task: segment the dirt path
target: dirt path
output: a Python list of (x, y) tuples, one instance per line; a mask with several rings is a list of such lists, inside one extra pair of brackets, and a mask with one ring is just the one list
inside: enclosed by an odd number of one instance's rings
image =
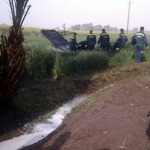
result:
[(150, 77), (140, 77), (138, 78), (131, 78), (121, 81), (113, 86), (104, 90), (100, 92), (100, 94), (87, 110), (72, 114), (67, 116), (63, 123), (60, 127), (45, 138), (41, 141), (33, 145), (27, 147), (22, 150), (119, 150), (123, 149), (132, 150), (150, 150), (150, 118), (147, 117), (147, 113), (149, 112), (150, 108)]

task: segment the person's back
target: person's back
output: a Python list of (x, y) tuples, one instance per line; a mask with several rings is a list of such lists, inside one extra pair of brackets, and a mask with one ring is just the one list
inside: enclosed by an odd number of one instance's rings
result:
[(128, 40), (128, 39), (125, 33), (124, 34), (124, 29), (120, 29), (121, 34), (120, 32), (119, 36), (120, 37), (116, 40), (117, 44), (116, 50), (121, 50), (119, 49), (124, 48), (125, 44)]
[(88, 35), (86, 40), (87, 44), (87, 48), (91, 50), (93, 50), (95, 46), (96, 42), (96, 36), (94, 35), (92, 30), (90, 30), (90, 33)]
[(109, 42), (110, 38), (108, 33), (104, 31), (106, 30), (104, 29), (102, 29), (102, 33), (100, 35), (98, 42), (99, 45), (100, 43), (100, 50), (103, 49), (107, 49), (108, 52), (109, 50)]
[(132, 37), (133, 38), (131, 38), (133, 42), (134, 38), (136, 43), (135, 48), (135, 54), (134, 59), (135, 57), (135, 62), (137, 63), (141, 62), (141, 60), (143, 53), (143, 47), (145, 42), (145, 46), (148, 48), (147, 40), (146, 35), (144, 32), (144, 27), (140, 27), (140, 31), (135, 33)]
[(77, 48), (76, 47), (77, 44), (76, 39), (77, 33), (74, 33), (72, 37), (70, 39), (70, 50), (72, 51), (76, 51)]
[(129, 40), (128, 39), (125, 33), (124, 34), (124, 29), (120, 29), (120, 32), (119, 37), (116, 41), (113, 46), (113, 52), (115, 50), (119, 51), (120, 49), (125, 47), (125, 43)]
[(124, 48), (125, 44), (128, 40), (128, 39), (125, 33), (123, 32), (124, 33), (120, 33), (120, 46)]
[(146, 45), (147, 42), (145, 33), (144, 33), (141, 31), (137, 32), (136, 32), (134, 36), (134, 37), (136, 40), (136, 44), (144, 44), (145, 43)]

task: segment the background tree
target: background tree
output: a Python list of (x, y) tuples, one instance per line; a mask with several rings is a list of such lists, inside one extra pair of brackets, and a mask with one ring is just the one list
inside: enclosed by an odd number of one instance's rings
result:
[(95, 27), (94, 25), (94, 30), (97, 31), (101, 31), (102, 29), (102, 25), (96, 25)]
[(133, 31), (134, 32), (138, 32), (138, 28), (133, 28), (132, 32)]
[(66, 30), (66, 24), (64, 23), (62, 27), (65, 32)]
[(81, 30), (93, 30), (93, 24), (91, 23), (87, 23), (89, 24), (84, 24), (81, 26)]
[(86, 23), (88, 24), (79, 25), (81, 24), (74, 25), (69, 28), (69, 30), (81, 30), (88, 31), (92, 29), (93, 30), (97, 31), (101, 31), (103, 28), (107, 30), (108, 31), (118, 31), (119, 29), (115, 27), (111, 27), (110, 25), (104, 25), (106, 26), (98, 25), (95, 26), (91, 23)]
[(22, 43), (24, 42), (24, 38), (22, 32), (22, 25), (31, 6), (32, 5), (27, 6), (29, 0), (9, 0), (9, 4), (11, 11), (13, 25), (11, 26), (9, 30), (9, 35), (7, 39), (5, 36), (1, 35), (1, 39), (0, 52), (1, 50), (0, 59), (0, 102), (11, 101), (13, 100), (13, 96), (17, 93), (18, 89), (18, 85), (20, 80), (20, 77), (23, 71), (24, 71), (25, 63), (25, 59), (26, 51), (23, 47)]
[(71, 27), (70, 29), (73, 30), (80, 30), (81, 26), (80, 24), (72, 26)]
[(108, 31), (112, 31), (112, 29), (110, 25), (104, 25), (106, 26), (102, 27)]

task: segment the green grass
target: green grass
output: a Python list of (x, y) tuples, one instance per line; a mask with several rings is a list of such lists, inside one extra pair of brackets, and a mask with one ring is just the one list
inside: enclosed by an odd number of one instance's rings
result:
[(29, 47), (33, 45), (43, 45), (44, 46), (48, 44), (51, 44), (51, 42), (45, 38), (41, 37), (34, 36), (36, 37), (30, 36), (24, 36), (25, 40), (25, 41), (24, 45)]
[[(81, 75), (77, 75), (73, 77), (67, 77), (61, 76), (54, 80), (50, 78), (40, 79), (36, 80), (31, 78), (31, 79), (28, 78), (24, 79), (22, 78), (20, 85), (21, 88), (19, 94), (15, 99), (14, 104), (19, 110), (24, 112), (33, 118), (35, 117), (42, 116), (50, 111), (51, 111), (60, 106), (64, 103), (72, 99), (75, 95), (79, 94), (84, 90), (88, 89), (89, 86), (95, 88), (95, 90), (102, 89), (107, 86), (120, 80), (122, 80), (130, 77), (145, 76), (150, 75), (150, 61), (146, 61), (137, 65), (137, 64), (134, 63), (111, 69), (106, 69), (108, 70), (97, 72), (99, 71), (88, 72), (88, 74)], [(93, 95), (85, 101), (81, 103), (78, 107), (73, 110), (73, 112), (82, 111), (80, 112), (85, 112), (87, 111), (89, 106), (93, 103), (96, 98), (100, 93), (100, 90)]]
[[(135, 64), (132, 56), (134, 52), (134, 46), (130, 46), (130, 38), (124, 50), (123, 49), (118, 53), (111, 53), (101, 52), (96, 49), (93, 51), (67, 52), (57, 52), (47, 48), (47, 44), (48, 45), (52, 43), (45, 38), (36, 36), (36, 37), (25, 36), (25, 47), (30, 50), (26, 56), (26, 63), (27, 63), (24, 74), (22, 75), (22, 79), (20, 83), (20, 89), (19, 94), (15, 97), (14, 101), (14, 105), (20, 112), (24, 112), (33, 118), (40, 116), (48, 112), (57, 108), (74, 97), (75, 95), (79, 94), (84, 90), (88, 89), (89, 86), (95, 87), (100, 89), (101, 88), (115, 82), (129, 77), (144, 76), (149, 75), (150, 67), (150, 49), (146, 50), (144, 47), (144, 52), (143, 63)], [(113, 45), (119, 33), (111, 33), (111, 44)], [(81, 108), (90, 103), (96, 98), (97, 93), (95, 96), (81, 104)], [(77, 38), (78, 42), (81, 40), (85, 40), (86, 35), (85, 33), (84, 37)], [(86, 111), (88, 108), (84, 107), (83, 111)], [(148, 42), (150, 42), (150, 38), (148, 38)]]
[[(125, 49), (121, 49), (120, 52), (116, 53), (108, 53), (99, 51), (99, 50), (98, 46), (94, 51), (88, 51), (68, 52), (59, 52), (53, 51), (49, 49), (45, 46), (46, 44), (42, 44), (42, 42), (40, 42), (40, 37), (36, 37), (35, 40), (28, 40), (32, 43), (27, 47), (32, 50), (30, 51), (29, 51), (26, 57), (27, 66), (27, 72), (37, 78), (42, 78), (49, 77), (56, 78), (61, 75), (74, 76), (78, 74), (82, 74), (96, 70), (98, 71), (121, 66), (128, 64), (134, 63), (133, 55), (134, 53), (134, 46), (133, 46), (128, 42), (126, 45)], [(144, 47), (144, 55), (142, 59), (143, 61), (147, 61), (150, 60), (150, 49), (146, 50)], [(43, 43), (45, 42), (46, 43), (46, 39), (42, 39)], [(37, 42), (37, 45), (33, 44)]]
[(86, 112), (91, 105), (92, 104), (94, 103), (96, 98), (97, 98), (98, 95), (99, 97), (99, 91), (94, 92), (90, 97), (89, 97), (84, 101), (79, 104), (79, 105), (74, 108), (73, 108), (69, 114), (71, 114), (75, 113), (79, 111), (83, 113)]

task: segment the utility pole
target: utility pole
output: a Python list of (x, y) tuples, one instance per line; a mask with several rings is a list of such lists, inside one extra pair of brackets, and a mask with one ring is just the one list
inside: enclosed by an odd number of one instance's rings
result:
[(128, 12), (127, 25), (126, 33), (128, 36), (128, 31), (129, 23), (130, 11), (131, 0), (129, 0)]

